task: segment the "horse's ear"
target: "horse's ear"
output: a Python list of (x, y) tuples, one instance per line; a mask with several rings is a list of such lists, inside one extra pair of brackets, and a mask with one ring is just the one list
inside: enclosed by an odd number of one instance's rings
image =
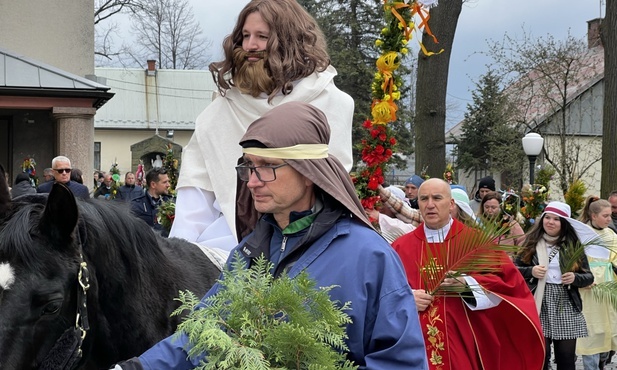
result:
[(48, 197), (44, 213), (40, 224), (43, 229), (48, 232), (52, 238), (57, 238), (61, 240), (67, 240), (72, 234), (78, 222), (78, 210), (75, 198), (73, 194), (68, 187), (59, 183), (55, 183), (52, 188)]
[(5, 171), (4, 167), (0, 164), (0, 219), (3, 219), (6, 215), (10, 206), (11, 198), (9, 188), (8, 181), (5, 175)]

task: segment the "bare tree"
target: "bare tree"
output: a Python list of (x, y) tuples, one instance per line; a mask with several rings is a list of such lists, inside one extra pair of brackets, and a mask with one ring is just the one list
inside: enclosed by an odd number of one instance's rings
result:
[(95, 0), (94, 15), (94, 24), (96, 25), (109, 18), (124, 11), (130, 10), (134, 11), (138, 10), (141, 6), (140, 1), (136, 0)]
[(159, 68), (176, 69), (201, 69), (206, 67), (209, 62), (208, 49), (212, 42), (202, 37), (202, 32), (199, 23), (195, 21), (192, 9), (186, 0), (139, 0), (140, 6), (131, 8), (132, 12), (132, 28), (137, 37), (136, 44), (131, 53), (132, 60), (141, 66), (145, 66), (145, 62), (149, 59), (157, 60)]
[(123, 40), (120, 33), (118, 24), (114, 21), (119, 15), (137, 12), (142, 8), (142, 4), (141, 0), (94, 0), (95, 49), (96, 64), (100, 66), (108, 63), (125, 65), (126, 55), (130, 55), (129, 46), (123, 42), (119, 45), (115, 45), (117, 40)]
[(605, 67), (604, 72), (603, 134), (602, 143), (602, 164), (601, 195), (605, 199), (611, 191), (617, 189), (617, 144), (617, 102), (617, 1), (606, 1), (606, 16), (602, 24), (601, 31), (604, 48)]
[[(592, 105), (581, 99), (583, 92), (588, 91), (600, 80), (603, 66), (601, 47), (588, 48), (583, 41), (576, 39), (570, 35), (563, 41), (556, 40), (551, 36), (532, 40), (526, 33), (522, 39), (513, 39), (506, 34), (501, 42), (489, 41), (489, 49), (497, 67), (510, 82), (506, 92), (511, 102), (519, 108), (516, 114), (515, 121), (525, 126), (527, 130), (534, 130), (545, 136), (544, 157), (556, 170), (560, 190), (565, 194), (569, 186), (588, 172), (594, 164), (600, 160), (600, 154), (593, 140), (588, 140), (595, 135), (597, 141), (597, 112), (593, 111)], [(587, 136), (587, 140), (581, 140), (581, 134)]]
[[(94, 15), (95, 29), (95, 54), (97, 58), (97, 65), (102, 65), (107, 63), (118, 64), (125, 66), (136, 65), (143, 67), (148, 59), (153, 59), (157, 60), (159, 68), (180, 69), (201, 69), (207, 66), (209, 62), (208, 50), (212, 42), (203, 37), (200, 25), (196, 22), (190, 6), (187, 0), (95, 0), (95, 11)], [(131, 45), (123, 42), (119, 45), (114, 44), (119, 40), (123, 40), (118, 25), (114, 21), (120, 14), (131, 14), (131, 27), (137, 37), (136, 41)]]
[(439, 5), (431, 9), (428, 24), (436, 34), (439, 44), (435, 44), (432, 38), (425, 31), (422, 41), (426, 48), (433, 51), (444, 50), (441, 54), (428, 57), (419, 51), (416, 87), (416, 112), (414, 129), (416, 142), (415, 149), (416, 156), (415, 169), (416, 173), (420, 173), (423, 169), (427, 167), (427, 174), (432, 177), (441, 177), (445, 167), (445, 132), (446, 110), (446, 96), (449, 65), (453, 41), (459, 16), (462, 8), (462, 0), (439, 1)]

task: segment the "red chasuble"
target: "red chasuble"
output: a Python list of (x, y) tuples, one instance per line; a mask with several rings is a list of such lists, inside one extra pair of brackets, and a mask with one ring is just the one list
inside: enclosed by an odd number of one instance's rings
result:
[[(449, 296), (436, 296), (432, 304), (424, 311), (419, 313), (426, 346), (429, 368), (436, 370), (509, 370), (513, 369), (536, 370), (542, 369), (545, 355), (545, 346), (540, 322), (533, 297), (521, 275), (505, 253), (499, 252), (502, 256), (501, 270), (493, 273), (477, 274), (470, 274), (484, 290), (499, 296), (502, 300), (498, 306), (489, 309), (473, 311), (468, 308), (462, 298)], [(427, 255), (426, 249), (438, 246), (442, 243), (427, 243), (423, 223), (416, 230), (397, 239), (393, 244), (404, 265), (408, 281), (412, 289), (424, 289), (419, 270), (426, 264)], [(473, 230), (454, 219), (451, 229), (444, 242), (447, 248), (455, 247), (458, 237)]]

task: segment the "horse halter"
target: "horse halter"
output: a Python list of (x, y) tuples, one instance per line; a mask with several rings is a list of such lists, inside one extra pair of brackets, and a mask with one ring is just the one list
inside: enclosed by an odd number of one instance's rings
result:
[(75, 325), (75, 329), (79, 331), (81, 340), (78, 349), (79, 358), (82, 355), (81, 344), (85, 338), (88, 330), (89, 330), (89, 325), (87, 307), (87, 292), (90, 287), (89, 280), (90, 282), (90, 275), (87, 264), (84, 260), (81, 252), (80, 255), (80, 260), (78, 276), (78, 283), (79, 285), (77, 297), (77, 308)]
[(90, 287), (90, 273), (86, 262), (83, 257), (83, 247), (80, 234), (81, 229), (78, 226), (78, 231), (77, 236), (79, 244), (79, 267), (77, 281), (77, 302), (75, 326), (69, 328), (60, 336), (43, 361), (38, 370), (72, 370), (82, 357), (82, 345), (87, 333), (89, 326), (87, 307), (87, 292)]

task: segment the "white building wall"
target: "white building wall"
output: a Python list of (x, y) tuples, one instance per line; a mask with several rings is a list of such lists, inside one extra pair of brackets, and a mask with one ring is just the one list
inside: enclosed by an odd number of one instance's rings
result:
[[(155, 130), (105, 130), (97, 129), (95, 132), (95, 142), (101, 142), (101, 171), (109, 171), (114, 161), (117, 161), (119, 169), (122, 175), (129, 171), (135, 172), (136, 168), (131, 168), (132, 154), (130, 148), (134, 144), (149, 138), (155, 134)], [(193, 131), (179, 131), (175, 130), (173, 141), (183, 147), (187, 145)], [(166, 131), (159, 131), (159, 135), (165, 137)], [(179, 160), (181, 155), (179, 152), (177, 156)]]
[[(601, 155), (602, 137), (588, 137), (578, 136), (573, 138), (569, 138), (567, 150), (569, 156), (576, 161), (578, 167), (574, 170), (588, 188), (585, 196), (592, 195), (600, 195), (601, 167), (601, 161), (599, 159)], [(550, 184), (550, 199), (564, 201), (563, 194), (559, 186), (559, 181), (556, 174)], [(560, 150), (560, 144), (557, 136), (545, 136), (545, 147), (550, 153)], [(582, 170), (586, 171), (581, 175)], [(578, 151), (576, 147), (580, 148)]]
[(94, 68), (94, 2), (86, 0), (0, 0), (0, 45), (5, 48), (17, 53), (46, 63), (82, 77), (93, 74)]
[(195, 70), (157, 70), (149, 75), (144, 69), (96, 68), (96, 75), (116, 94), (114, 98), (98, 110), (95, 120), (95, 142), (101, 142), (101, 171), (108, 171), (113, 163), (117, 160), (119, 170), (124, 174), (128, 171), (136, 171), (131, 166), (132, 156), (130, 146), (156, 135), (157, 127), (159, 136), (166, 137), (168, 130), (174, 130), (173, 141), (184, 147), (189, 141), (194, 129), (196, 117), (211, 103), (216, 87), (209, 71)]

